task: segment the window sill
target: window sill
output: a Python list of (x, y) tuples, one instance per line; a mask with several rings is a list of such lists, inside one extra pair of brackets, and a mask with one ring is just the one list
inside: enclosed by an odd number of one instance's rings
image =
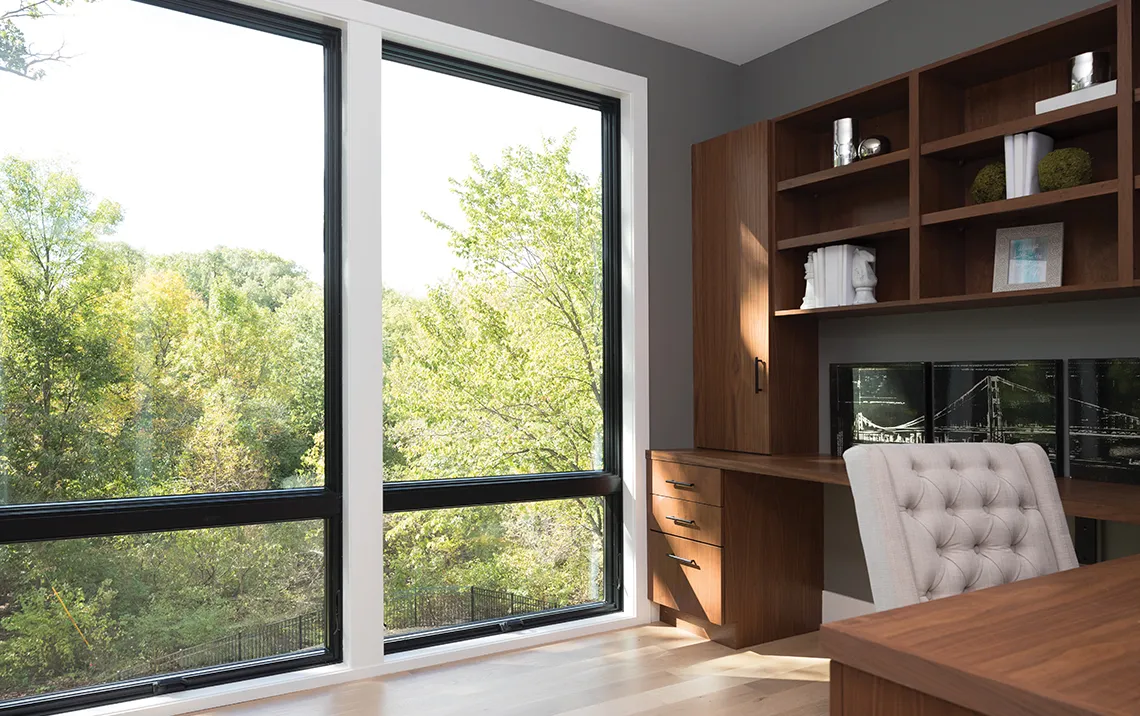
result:
[(321, 666), (293, 672), (173, 694), (96, 707), (70, 712), (71, 716), (110, 716), (126, 714), (133, 716), (171, 716), (318, 689), (354, 681), (459, 661), (627, 628), (648, 622), (648, 616), (639, 618), (629, 611), (490, 636), (403, 653), (386, 658), (381, 665), (353, 668), (344, 664)]

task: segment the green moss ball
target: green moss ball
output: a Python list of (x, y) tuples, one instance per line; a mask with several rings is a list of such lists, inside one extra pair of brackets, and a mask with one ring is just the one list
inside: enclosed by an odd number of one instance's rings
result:
[(987, 165), (980, 170), (971, 185), (970, 192), (975, 204), (987, 203), (1004, 199), (1006, 194), (1006, 170), (1003, 162), (994, 162)]
[(1092, 159), (1088, 152), (1080, 148), (1073, 147), (1054, 150), (1045, 155), (1038, 164), (1039, 186), (1041, 191), (1045, 192), (1087, 184), (1092, 181)]

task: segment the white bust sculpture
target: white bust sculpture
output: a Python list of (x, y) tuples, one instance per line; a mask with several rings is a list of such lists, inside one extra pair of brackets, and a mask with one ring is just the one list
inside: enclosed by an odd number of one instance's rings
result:
[(815, 289), (815, 252), (809, 252), (805, 267), (805, 275), (806, 283), (805, 294), (800, 309), (811, 309), (817, 307), (817, 303)]
[(877, 277), (872, 267), (875, 260), (875, 255), (866, 249), (858, 248), (853, 255), (852, 284), (855, 290), (855, 305), (877, 303), (874, 290), (877, 285)]

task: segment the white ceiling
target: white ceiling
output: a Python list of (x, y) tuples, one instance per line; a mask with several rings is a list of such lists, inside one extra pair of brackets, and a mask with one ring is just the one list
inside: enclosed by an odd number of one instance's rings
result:
[(542, 3), (698, 51), (737, 64), (745, 63), (881, 3), (886, 0), (536, 0)]

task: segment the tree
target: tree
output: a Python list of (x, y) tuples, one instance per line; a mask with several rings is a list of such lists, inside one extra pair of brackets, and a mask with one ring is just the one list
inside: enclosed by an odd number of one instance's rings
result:
[(42, 79), (45, 74), (42, 64), (64, 61), (70, 59), (63, 54), (63, 47), (47, 52), (41, 52), (33, 49), (28, 43), (24, 33), (16, 22), (42, 18), (53, 13), (59, 8), (72, 5), (74, 0), (15, 0), (15, 6), (0, 10), (0, 70), (21, 77), (32, 80)]
[[(385, 479), (408, 480), (590, 470), (599, 466), (602, 424), (601, 185), (569, 167), (573, 134), (534, 150), (523, 146), (505, 151), (497, 165), (487, 166), (475, 158), (469, 178), (451, 181), (467, 226), (459, 228), (427, 218), (448, 234), (451, 247), (466, 262), (458, 272), (421, 299), (384, 291)], [(604, 536), (604, 503), (596, 498), (538, 503), (388, 515), (385, 526), (386, 584), (398, 589), (444, 585), (472, 585), (518, 592), (567, 605), (601, 598), (601, 548)]]
[(0, 308), (0, 365), (4, 366), (3, 403), (7, 426), (0, 447), (6, 455), (14, 501), (40, 501), (104, 495), (125, 476), (102, 459), (115, 452), (118, 433), (95, 429), (101, 420), (113, 420), (129, 408), (129, 377), (123, 350), (127, 328), (122, 291), (130, 282), (129, 269), (120, 254), (123, 248), (97, 241), (121, 220), (121, 208), (107, 200), (96, 205), (73, 174), (8, 157), (0, 165), (0, 277), (4, 290)]

